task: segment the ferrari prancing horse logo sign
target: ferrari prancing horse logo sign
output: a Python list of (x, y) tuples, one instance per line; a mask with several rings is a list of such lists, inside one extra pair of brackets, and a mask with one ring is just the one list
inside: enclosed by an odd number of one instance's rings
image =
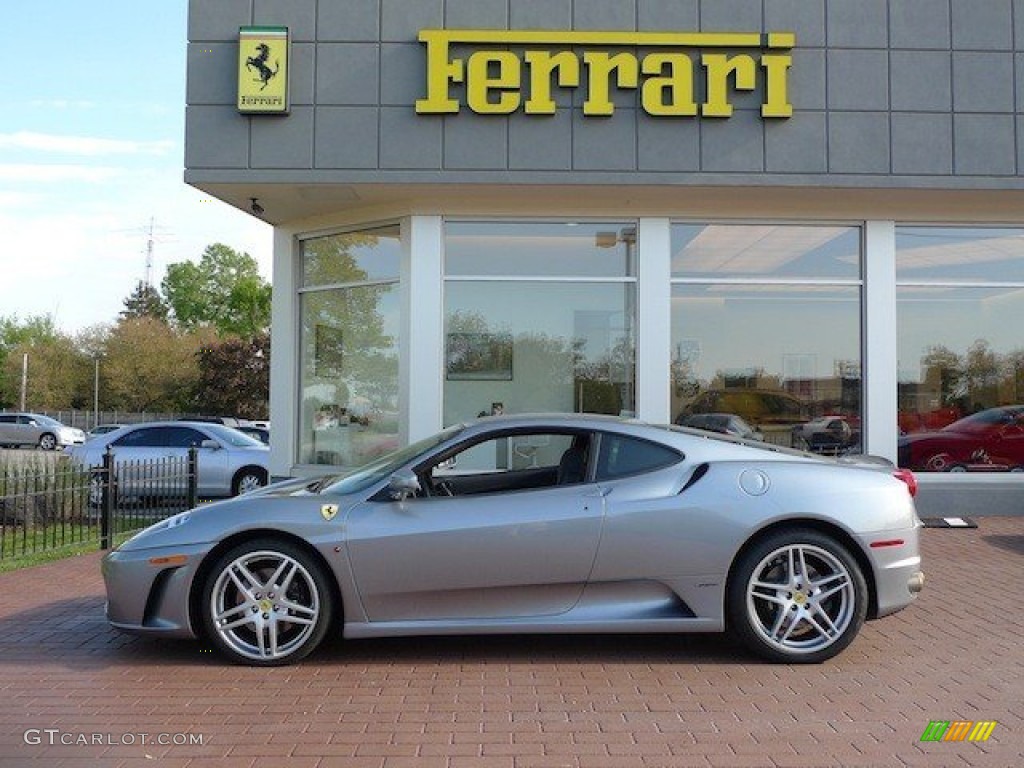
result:
[(340, 508), (335, 504), (326, 504), (321, 506), (321, 514), (325, 521), (331, 521), (337, 514)]
[(281, 114), (289, 112), (288, 82), (289, 35), (287, 27), (254, 26), (240, 28), (238, 71), (238, 110), (243, 113), (259, 113)]

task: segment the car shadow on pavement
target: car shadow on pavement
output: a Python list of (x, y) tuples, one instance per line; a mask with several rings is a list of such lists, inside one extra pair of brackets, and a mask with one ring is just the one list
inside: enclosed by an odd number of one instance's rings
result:
[(982, 537), (984, 541), (992, 545), (1014, 553), (1024, 555), (1024, 535), (987, 535)]

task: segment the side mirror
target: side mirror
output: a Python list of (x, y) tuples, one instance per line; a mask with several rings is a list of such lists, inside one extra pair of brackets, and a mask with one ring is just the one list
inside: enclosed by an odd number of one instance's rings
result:
[(391, 475), (388, 486), (389, 492), (392, 499), (399, 500), (403, 500), (420, 492), (421, 488), (420, 482), (415, 473), (410, 470), (402, 470)]
[(456, 456), (453, 456), (441, 462), (437, 465), (437, 469), (442, 470), (451, 470), (455, 469), (457, 464), (457, 460)]
[(201, 442), (199, 447), (203, 449), (218, 450), (221, 448), (220, 443), (215, 440), (210, 439), (206, 439)]

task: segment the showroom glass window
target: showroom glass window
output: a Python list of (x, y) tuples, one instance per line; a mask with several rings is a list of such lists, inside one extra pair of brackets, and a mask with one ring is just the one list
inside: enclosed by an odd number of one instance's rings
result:
[(445, 425), (497, 412), (577, 412), (633, 414), (635, 371), (636, 221), (606, 222), (447, 222), (445, 226), (445, 344), (444, 421)]
[(398, 447), (399, 417), (398, 391), (400, 302), (398, 285), (401, 253), (400, 228), (396, 225), (307, 239), (301, 243), (300, 332), (301, 357), (299, 445), (298, 463), (355, 466)]
[(862, 397), (861, 376), (862, 237), (860, 228), (847, 226), (680, 224), (672, 225), (671, 410), (675, 422), (686, 425), (688, 418), (704, 412), (738, 415), (768, 442), (826, 453), (855, 449), (860, 439)]
[(932, 227), (901, 227), (896, 230), (898, 349), (899, 464), (921, 471), (988, 473), (1024, 472), (1024, 229)]

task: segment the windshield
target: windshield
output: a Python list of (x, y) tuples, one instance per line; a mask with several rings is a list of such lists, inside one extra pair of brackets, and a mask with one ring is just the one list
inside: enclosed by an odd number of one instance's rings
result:
[(328, 480), (322, 493), (347, 494), (362, 491), (387, 477), (420, 454), (430, 450), (457, 435), (464, 429), (464, 425), (458, 425), (399, 450), (385, 455), (355, 470), (349, 474)]
[(266, 447), (262, 442), (233, 428), (220, 425), (210, 424), (204, 424), (203, 427), (221, 441), (235, 447)]
[(44, 426), (55, 427), (64, 426), (58, 421), (49, 417), (41, 415), (33, 415), (29, 417), (38, 423)]
[(985, 431), (998, 426), (1014, 423), (1014, 414), (1011, 409), (995, 408), (979, 412), (959, 420), (945, 427), (941, 431)]

